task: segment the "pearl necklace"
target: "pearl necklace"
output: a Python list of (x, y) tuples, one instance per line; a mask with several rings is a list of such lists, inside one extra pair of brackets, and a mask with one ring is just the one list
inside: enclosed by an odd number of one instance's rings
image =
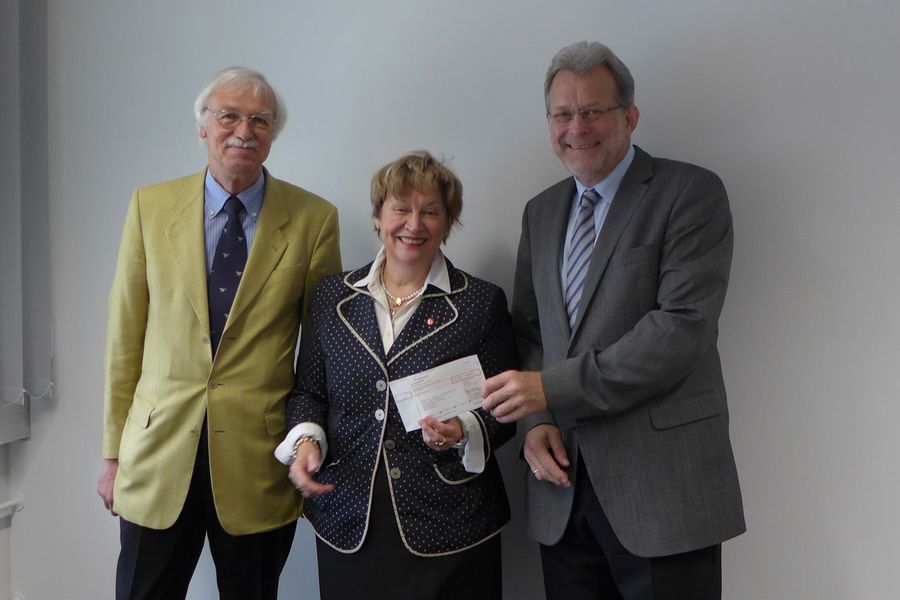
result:
[(389, 301), (390, 308), (389, 308), (391, 316), (392, 316), (406, 303), (412, 300), (422, 294), (427, 286), (427, 282), (420, 287), (419, 289), (408, 295), (403, 297), (394, 296), (387, 288), (384, 281), (384, 264), (383, 264), (379, 274), (380, 283)]

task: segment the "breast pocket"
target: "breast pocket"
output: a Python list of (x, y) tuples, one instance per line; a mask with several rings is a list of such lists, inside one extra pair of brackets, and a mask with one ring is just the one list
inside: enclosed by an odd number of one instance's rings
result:
[(275, 269), (270, 276), (267, 282), (268, 286), (280, 285), (287, 283), (295, 283), (304, 281), (306, 276), (307, 267), (307, 263), (300, 263), (295, 265), (282, 267)]
[(294, 303), (303, 295), (307, 272), (307, 263), (303, 263), (275, 269), (270, 276), (263, 289), (266, 298), (279, 303)]

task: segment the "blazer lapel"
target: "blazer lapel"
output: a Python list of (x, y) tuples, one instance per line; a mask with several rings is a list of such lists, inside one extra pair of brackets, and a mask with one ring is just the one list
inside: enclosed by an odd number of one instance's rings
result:
[[(541, 255), (550, 257), (543, 270), (543, 276), (547, 284), (555, 310), (553, 312), (557, 319), (557, 326), (560, 331), (569, 331), (569, 319), (563, 292), (561, 277), (561, 265), (571, 204), (575, 191), (574, 177), (564, 181), (558, 194), (553, 194), (544, 213), (537, 215), (542, 223), (546, 223), (546, 230), (549, 234), (541, 246)], [(536, 232), (539, 228), (536, 225), (532, 230)], [(537, 245), (532, 243), (533, 247)]]
[(367, 274), (368, 266), (345, 275), (344, 283), (349, 289), (353, 290), (353, 294), (339, 302), (337, 308), (338, 316), (354, 337), (378, 363), (386, 373), (383, 344), (375, 312), (374, 301), (368, 292), (352, 285), (353, 282), (358, 281)]
[(468, 288), (468, 279), (453, 267), (448, 259), (447, 263), (452, 290), (448, 293), (432, 286), (426, 289), (421, 302), (387, 353), (384, 352), (382, 339), (375, 313), (374, 300), (367, 291), (353, 286), (353, 282), (360, 280), (368, 272), (370, 265), (347, 274), (344, 278), (344, 282), (354, 293), (339, 302), (337, 308), (338, 316), (354, 337), (379, 364), (387, 377), (387, 367), (401, 356), (412, 349), (420, 343), (454, 323), (458, 317), (458, 311), (451, 299), (453, 294)]
[(209, 318), (207, 294), (206, 253), (205, 249), (203, 180), (205, 171), (188, 180), (183, 188), (173, 190), (175, 217), (166, 229), (166, 236), (178, 273), (182, 280), (183, 287), (190, 303), (198, 319), (205, 331), (209, 332)]
[(287, 247), (287, 240), (282, 229), (289, 221), (289, 215), (281, 188), (278, 183), (266, 173), (266, 187), (262, 209), (257, 226), (254, 242), (224, 330), (227, 331), (230, 325), (235, 322), (253, 301), (279, 262)]
[(446, 292), (430, 285), (425, 291), (422, 300), (387, 354), (388, 364), (390, 364), (425, 340), (437, 334), (454, 323), (460, 314), (452, 300), (453, 295), (467, 289), (469, 284), (467, 276), (456, 269), (447, 258), (446, 262), (450, 284), (450, 291)]
[(621, 183), (605, 220), (594, 248), (584, 286), (581, 304), (572, 332), (572, 339), (584, 319), (603, 274), (621, 235), (649, 187), (645, 182), (652, 176), (652, 165), (649, 155), (636, 148), (635, 158)]
[(422, 301), (415, 311), (397, 339), (389, 350), (387, 357), (390, 364), (422, 342), (454, 323), (459, 315), (458, 310), (447, 293), (436, 288), (430, 287)]

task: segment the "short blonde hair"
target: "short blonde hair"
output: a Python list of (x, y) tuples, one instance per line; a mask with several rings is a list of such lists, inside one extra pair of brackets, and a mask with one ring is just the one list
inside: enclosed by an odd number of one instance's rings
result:
[(452, 171), (428, 152), (422, 150), (407, 154), (379, 169), (372, 178), (371, 189), (372, 217), (376, 218), (380, 217), (382, 208), (389, 196), (399, 197), (412, 191), (417, 191), (421, 193), (436, 192), (440, 194), (449, 222), (447, 231), (444, 236), (445, 241), (452, 227), (458, 223), (462, 208), (462, 183)]

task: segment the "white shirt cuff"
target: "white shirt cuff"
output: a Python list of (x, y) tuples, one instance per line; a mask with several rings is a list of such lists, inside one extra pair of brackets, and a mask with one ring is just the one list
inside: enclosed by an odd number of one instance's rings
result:
[(470, 412), (466, 412), (459, 415), (460, 420), (466, 440), (466, 445), (458, 450), (462, 460), (462, 463), (466, 471), (472, 473), (483, 473), (485, 466), (485, 460), (484, 439), (480, 425), (476, 416)]
[(311, 436), (319, 443), (320, 449), (320, 460), (324, 461), (328, 449), (325, 432), (322, 427), (315, 423), (308, 422), (298, 424), (291, 429), (283, 441), (279, 444), (274, 453), (277, 460), (286, 465), (290, 466), (294, 445), (301, 436)]

